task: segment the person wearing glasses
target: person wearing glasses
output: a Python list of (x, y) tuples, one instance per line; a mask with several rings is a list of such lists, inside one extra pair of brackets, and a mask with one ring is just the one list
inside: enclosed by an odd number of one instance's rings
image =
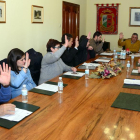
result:
[(68, 41), (66, 35), (65, 37), (65, 43), (60, 49), (60, 42), (54, 39), (50, 39), (47, 44), (46, 46), (47, 48), (47, 52), (45, 56), (43, 58), (41, 64), (41, 71), (40, 75), (39, 84), (43, 84), (42, 83), (47, 81), (61, 74), (65, 71), (71, 71), (76, 72), (77, 70), (75, 67), (71, 67), (66, 65), (62, 60), (60, 57), (61, 57), (61, 56), (68, 46)]
[[(10, 83), (10, 74), (11, 70), (10, 66), (9, 69), (7, 63), (6, 66), (4, 62), (3, 65), (3, 70), (0, 64), (0, 81), (1, 85), (0, 94), (0, 104), (3, 103), (8, 102), (11, 98), (11, 90), (9, 85)], [(4, 104), (0, 105), (0, 116), (14, 114), (15, 112), (15, 106), (14, 104), (6, 103), (8, 104)]]
[(30, 72), (30, 70), (28, 68), (30, 64), (29, 54), (27, 52), (26, 55), (26, 60), (25, 57), (25, 53), (19, 49), (18, 48), (14, 48), (16, 49), (13, 49), (9, 52), (7, 60), (8, 63), (11, 68), (11, 80), (10, 84), (11, 88), (12, 98), (14, 98), (20, 95), (21, 93), (21, 92), (23, 85), (26, 85), (27, 90), (29, 90), (35, 87), (36, 85), (32, 79)]
[(125, 46), (125, 49), (129, 49), (129, 51), (134, 52), (138, 52), (140, 48), (140, 41), (138, 39), (138, 34), (137, 33), (133, 33), (130, 39), (125, 39), (127, 40), (123, 41), (124, 36), (122, 32), (119, 34), (118, 46)]

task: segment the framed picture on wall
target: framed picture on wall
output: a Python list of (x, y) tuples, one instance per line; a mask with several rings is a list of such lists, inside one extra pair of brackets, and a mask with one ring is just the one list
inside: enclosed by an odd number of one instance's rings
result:
[(31, 22), (34, 23), (43, 23), (44, 14), (44, 10), (42, 6), (40, 6), (32, 5), (31, 12)]
[(0, 1), (0, 23), (6, 23), (6, 2), (4, 1)]
[(140, 26), (140, 7), (130, 7), (129, 10), (130, 11), (129, 14), (130, 14), (129, 17), (129, 26), (133, 26), (137, 27)]

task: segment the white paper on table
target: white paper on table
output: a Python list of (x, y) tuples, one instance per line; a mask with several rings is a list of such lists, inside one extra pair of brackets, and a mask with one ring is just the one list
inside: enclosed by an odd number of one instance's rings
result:
[(110, 60), (101, 59), (97, 59), (94, 61), (101, 62), (107, 62), (107, 64)]
[(56, 85), (46, 84), (44, 83), (36, 87), (34, 87), (38, 89), (45, 90), (55, 92), (59, 91), (58, 90), (58, 86)]
[(107, 53), (103, 52), (105, 53), (100, 53), (100, 55), (104, 55), (111, 56), (114, 54), (112, 53)]
[(67, 75), (74, 76), (81, 77), (86, 74), (81, 72), (76, 72), (76, 74), (75, 74), (71, 71), (65, 73), (62, 75)]
[(132, 70), (132, 73), (138, 73), (138, 70)]
[(124, 79), (124, 84), (129, 84), (136, 85), (140, 85), (140, 80), (132, 79)]
[(101, 64), (93, 63), (85, 63), (81, 64), (84, 65), (87, 66), (85, 65), (91, 66), (95, 66), (96, 67), (100, 65)]
[(15, 114), (11, 115), (5, 115), (0, 117), (1, 118), (6, 119), (12, 121), (17, 121), (18, 122), (27, 116), (28, 116), (34, 112), (32, 112), (27, 110), (16, 108), (15, 109)]
[(136, 53), (134, 54), (128, 55), (131, 56), (133, 55), (135, 57), (140, 57), (140, 53)]

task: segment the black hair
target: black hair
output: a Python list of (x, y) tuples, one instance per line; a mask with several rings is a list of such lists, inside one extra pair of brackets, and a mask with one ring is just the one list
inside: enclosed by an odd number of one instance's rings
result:
[(132, 35), (136, 35), (138, 39), (138, 34), (137, 33), (133, 33)]
[(71, 38), (72, 38), (74, 37), (70, 34), (67, 33), (63, 34), (63, 35), (61, 39), (63, 45), (65, 42), (65, 35), (66, 35), (69, 42)]
[(102, 35), (102, 33), (98, 31), (97, 31), (93, 34), (93, 38), (95, 38), (96, 35), (97, 37), (101, 35)]
[(88, 39), (87, 38), (87, 36), (86, 35), (82, 35), (79, 40), (79, 44), (84, 40)]
[(25, 54), (23, 51), (17, 48), (15, 48), (11, 50), (8, 55), (7, 60), (8, 64), (11, 68), (11, 70), (17, 73), (19, 73), (19, 70), (17, 65), (17, 61), (22, 58)]

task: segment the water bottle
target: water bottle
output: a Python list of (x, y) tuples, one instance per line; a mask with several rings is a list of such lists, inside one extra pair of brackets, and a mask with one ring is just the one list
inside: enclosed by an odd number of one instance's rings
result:
[(22, 102), (27, 103), (28, 101), (28, 90), (26, 89), (26, 85), (23, 85), (22, 92)]
[(126, 59), (126, 50), (124, 50), (124, 59)]
[(130, 68), (130, 61), (128, 61), (127, 64), (127, 72), (129, 72)]
[(116, 63), (117, 59), (117, 53), (115, 53), (114, 56), (114, 60)]
[(59, 77), (58, 86), (58, 93), (63, 93), (63, 84), (62, 77)]
[(131, 57), (131, 61), (133, 64), (134, 60), (134, 54), (132, 54)]
[(120, 59), (123, 59), (123, 50), (121, 50)]
[(85, 79), (89, 79), (89, 70), (88, 65), (86, 65), (85, 74)]
[(115, 49), (114, 52), (114, 56), (116, 52), (116, 51)]

